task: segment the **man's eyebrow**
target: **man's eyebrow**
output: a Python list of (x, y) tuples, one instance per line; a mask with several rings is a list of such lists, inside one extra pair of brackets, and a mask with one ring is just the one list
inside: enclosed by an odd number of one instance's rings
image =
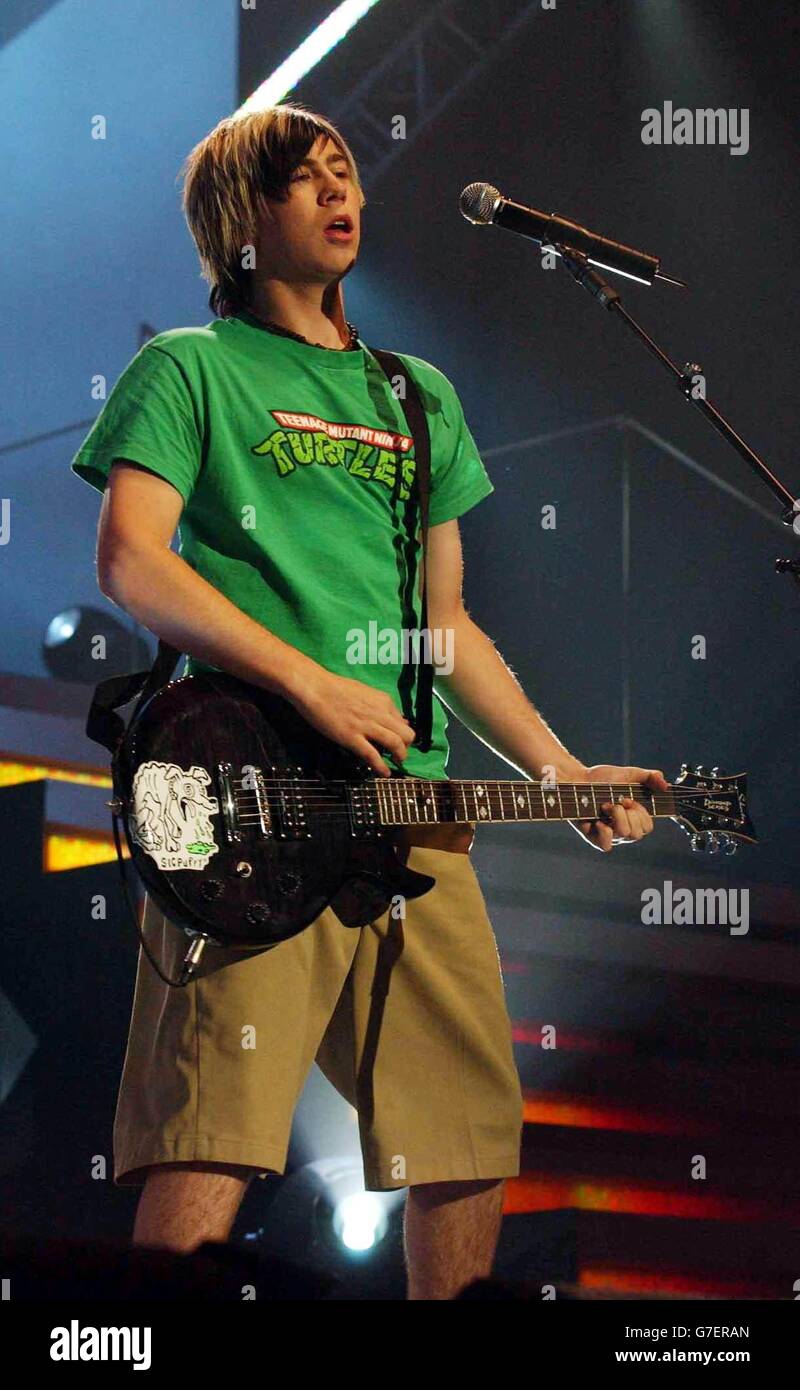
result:
[[(337, 152), (326, 157), (325, 163), (330, 164), (340, 161), (348, 162), (343, 152)], [(318, 166), (319, 161), (314, 158), (308, 156), (301, 161), (301, 164), (314, 167)]]

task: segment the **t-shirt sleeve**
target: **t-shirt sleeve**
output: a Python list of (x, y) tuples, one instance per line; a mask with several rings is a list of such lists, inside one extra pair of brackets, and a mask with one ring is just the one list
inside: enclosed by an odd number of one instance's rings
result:
[(146, 344), (119, 377), (93, 427), (71, 462), (71, 470), (101, 492), (105, 489), (112, 463), (117, 458), (128, 459), (145, 467), (173, 485), (186, 503), (191, 495), (200, 470), (202, 455), (202, 438), (191, 389), (181, 367), (170, 354), (157, 346)]
[(440, 414), (436, 418), (436, 425), (431, 442), (432, 456), (429, 525), (437, 525), (461, 515), (495, 490), (483, 463), (474, 439), (467, 425), (461, 403), (453, 386), (446, 378), (442, 378), (445, 386)]

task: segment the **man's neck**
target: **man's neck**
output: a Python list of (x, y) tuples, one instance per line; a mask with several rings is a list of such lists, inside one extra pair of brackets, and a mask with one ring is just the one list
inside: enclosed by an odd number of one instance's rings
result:
[(263, 320), (269, 320), (309, 340), (327, 347), (344, 349), (349, 342), (339, 281), (329, 286), (289, 284), (281, 281), (272, 280), (256, 285), (250, 306), (252, 314)]

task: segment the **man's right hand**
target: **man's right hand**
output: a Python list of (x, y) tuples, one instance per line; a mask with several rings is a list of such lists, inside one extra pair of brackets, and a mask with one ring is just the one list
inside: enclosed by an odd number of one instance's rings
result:
[(320, 667), (305, 678), (302, 690), (291, 696), (291, 702), (305, 720), (319, 732), (362, 758), (380, 775), (387, 777), (393, 774), (374, 745), (383, 746), (399, 765), (403, 763), (416, 736), (414, 730), (399, 711), (388, 694), (356, 680), (336, 675)]

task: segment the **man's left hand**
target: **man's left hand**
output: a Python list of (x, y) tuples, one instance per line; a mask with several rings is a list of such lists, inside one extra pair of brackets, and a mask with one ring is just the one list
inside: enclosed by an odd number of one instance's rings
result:
[[(607, 819), (591, 821), (569, 821), (570, 825), (594, 848), (608, 853), (616, 844), (636, 843), (655, 828), (653, 819), (645, 807), (630, 797), (617, 796), (613, 802), (604, 800), (599, 808)], [(657, 791), (669, 790), (669, 784), (660, 770), (608, 765), (598, 765), (589, 768), (577, 779), (578, 783), (622, 783), (626, 785), (640, 784)]]

